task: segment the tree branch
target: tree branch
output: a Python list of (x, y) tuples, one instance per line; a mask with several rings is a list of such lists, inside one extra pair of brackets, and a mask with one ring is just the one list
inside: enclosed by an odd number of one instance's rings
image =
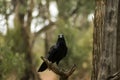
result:
[(55, 25), (55, 22), (50, 22), (49, 24), (45, 26), (40, 30), (38, 32), (34, 33), (33, 39), (31, 45), (33, 46), (35, 41), (39, 34), (46, 31)]
[(108, 76), (106, 80), (115, 80), (120, 78), (120, 71), (119, 71), (115, 73), (109, 76)]
[(47, 65), (50, 70), (51, 70), (60, 76), (60, 80), (67, 80), (69, 77), (70, 76), (72, 75), (76, 68), (76, 67), (75, 63), (69, 71), (66, 71), (60, 68), (51, 62), (46, 59), (47, 58), (41, 57), (41, 59), (45, 62), (46, 62)]
[(55, 22), (50, 22), (50, 23), (42, 28), (42, 29), (35, 33), (35, 37), (39, 35), (41, 33), (49, 29), (54, 25), (55, 25)]

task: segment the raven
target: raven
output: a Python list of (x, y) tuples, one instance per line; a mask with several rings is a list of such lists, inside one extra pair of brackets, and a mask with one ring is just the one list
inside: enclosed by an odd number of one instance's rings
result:
[[(58, 37), (58, 39), (56, 45), (53, 45), (50, 49), (46, 58), (53, 63), (57, 62), (55, 63), (58, 65), (60, 61), (60, 60), (66, 56), (67, 52), (67, 48), (66, 43), (64, 37), (64, 35), (63, 34), (59, 34)], [(45, 70), (46, 68), (47, 70), (47, 64), (44, 62), (43, 62), (40, 67), (38, 71), (39, 72), (41, 72)]]

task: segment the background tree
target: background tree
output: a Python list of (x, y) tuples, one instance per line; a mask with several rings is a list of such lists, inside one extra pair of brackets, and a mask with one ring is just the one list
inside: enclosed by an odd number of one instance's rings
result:
[(93, 49), (93, 69), (92, 80), (107, 80), (107, 78), (118, 71), (119, 71), (119, 41), (120, 41), (119, 38), (119, 21), (120, 11), (119, 13), (120, 5), (120, 1), (118, 0), (114, 0), (114, 3), (113, 0), (96, 0), (95, 14), (94, 27), (94, 37), (93, 46), (94, 44)]

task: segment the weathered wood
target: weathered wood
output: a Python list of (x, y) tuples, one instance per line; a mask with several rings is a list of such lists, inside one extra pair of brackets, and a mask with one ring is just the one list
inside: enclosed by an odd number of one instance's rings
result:
[(115, 73), (117, 69), (116, 64), (116, 50), (117, 46), (116, 48), (117, 34), (117, 22), (118, 6), (119, 0), (96, 0), (95, 14), (94, 25), (94, 33), (93, 38), (94, 36), (93, 47), (93, 67), (92, 80), (107, 80), (105, 79), (109, 76), (108, 75)]
[(117, 53), (116, 51), (117, 58), (116, 56), (117, 62), (116, 61), (117, 64), (117, 70), (120, 70), (120, 2), (119, 0), (118, 7), (118, 19), (117, 32)]
[(102, 31), (103, 29), (101, 28), (104, 28), (100, 26), (103, 26), (104, 22), (103, 24), (104, 18), (101, 16), (104, 16), (105, 12), (105, 7), (104, 9), (105, 5), (104, 6), (103, 1), (99, 1), (101, 0), (97, 1), (96, 0), (95, 14), (94, 15), (95, 19), (94, 20), (94, 27), (93, 40), (94, 40), (93, 43), (93, 67), (92, 80), (97, 80), (99, 68), (100, 63), (99, 65), (100, 61), (101, 51), (102, 51), (101, 48), (102, 46), (101, 47), (102, 39), (102, 35), (103, 35)]
[(107, 80), (112, 80), (110, 79), (115, 80), (116, 80), (120, 78), (120, 71), (119, 71), (115, 73), (111, 75), (110, 75), (105, 79)]
[(68, 80), (68, 78), (72, 75), (76, 68), (76, 67), (75, 63), (69, 71), (66, 71), (60, 68), (46, 59), (47, 58), (41, 57), (41, 58), (45, 63), (46, 61), (46, 63), (48, 67), (48, 69), (52, 70), (54, 72), (60, 76), (60, 80)]

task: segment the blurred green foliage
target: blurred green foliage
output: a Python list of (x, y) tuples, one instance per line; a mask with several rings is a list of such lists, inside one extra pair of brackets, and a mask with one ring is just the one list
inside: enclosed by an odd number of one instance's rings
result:
[(16, 79), (19, 80), (20, 77), (23, 77), (21, 76), (25, 74), (23, 73), (26, 66), (25, 59), (24, 60), (25, 56), (25, 55), (21, 53), (15, 53), (11, 50), (11, 46), (12, 46), (14, 42), (12, 41), (7, 42), (3, 40), (2, 39), (4, 38), (0, 38), (0, 80), (6, 80), (11, 73), (15, 75), (16, 75)]
[[(94, 9), (94, 0), (66, 0), (33, 0), (33, 2), (32, 7), (34, 4), (33, 12), (30, 14), (33, 14), (35, 10), (37, 12), (36, 16), (32, 16), (32, 20), (34, 21), (35, 28), (37, 28), (36, 24), (37, 25), (43, 24), (46, 25), (45, 22), (47, 21), (51, 22), (53, 17), (50, 14), (49, 8), (50, 6), (50, 2), (55, 2), (57, 5), (58, 14), (55, 18), (56, 20), (54, 21), (55, 25), (55, 29), (54, 27), (52, 27), (48, 30), (43, 31), (43, 33), (39, 34), (37, 38), (35, 38), (35, 42), (33, 45), (31, 50), (33, 59), (33, 65), (37, 68), (39, 67), (41, 62), (40, 56), (44, 56), (45, 54), (45, 40), (46, 36), (45, 34), (47, 33), (49, 38), (47, 42), (49, 43), (48, 45), (49, 47), (56, 43), (57, 38), (58, 34), (64, 34), (68, 48), (68, 53), (66, 57), (61, 61), (59, 66), (63, 67), (65, 69), (69, 69), (73, 64), (77, 64), (77, 69), (73, 75), (72, 76), (71, 80), (80, 80), (81, 77), (86, 76), (86, 74), (90, 75), (88, 77), (90, 78), (91, 65), (92, 41), (92, 36), (93, 28), (92, 21), (90, 22), (89, 23), (88, 18), (89, 14), (93, 13)], [(24, 71), (27, 66), (27, 63), (25, 59), (25, 55), (26, 55), (25, 50), (27, 46), (24, 45), (25, 43), (23, 39), (23, 35), (24, 35), (23, 31), (21, 31), (21, 26), (27, 25), (26, 24), (28, 16), (26, 16), (30, 13), (29, 10), (31, 7), (30, 2), (31, 0), (1, 0), (0, 3), (0, 15), (5, 16), (5, 19), (7, 19), (5, 23), (7, 27), (7, 31), (6, 35), (1, 35), (0, 33), (0, 80), (6, 80), (11, 73), (15, 75), (17, 79), (15, 80), (17, 80), (24, 75)], [(18, 13), (22, 14), (24, 20), (23, 24), (16, 19), (13, 20), (14, 27), (15, 28), (11, 29), (9, 28), (12, 26), (7, 23), (8, 19), (11, 14), (15, 14)], [(31, 32), (30, 35), (30, 40), (32, 43), (33, 37), (34, 39), (35, 32)], [(20, 3), (20, 7), (17, 13), (16, 11), (16, 7), (17, 1)], [(15, 15), (14, 16), (15, 18), (19, 18)], [(33, 22), (32, 21), (29, 25), (33, 24)]]

